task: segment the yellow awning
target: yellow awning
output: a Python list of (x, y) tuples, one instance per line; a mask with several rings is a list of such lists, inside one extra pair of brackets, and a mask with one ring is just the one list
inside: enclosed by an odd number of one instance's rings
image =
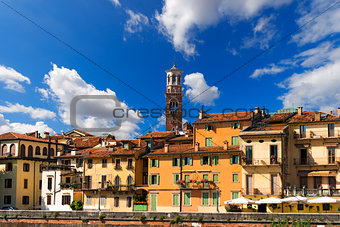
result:
[(337, 173), (333, 171), (313, 171), (311, 172), (310, 172), (306, 175), (309, 176), (337, 176)]

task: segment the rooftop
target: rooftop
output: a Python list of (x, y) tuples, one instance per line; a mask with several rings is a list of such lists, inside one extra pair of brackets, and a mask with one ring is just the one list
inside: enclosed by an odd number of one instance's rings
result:
[(205, 123), (216, 122), (235, 121), (237, 121), (251, 120), (251, 112), (234, 112), (230, 113), (222, 113), (206, 114), (203, 119), (199, 119), (192, 123), (195, 124)]

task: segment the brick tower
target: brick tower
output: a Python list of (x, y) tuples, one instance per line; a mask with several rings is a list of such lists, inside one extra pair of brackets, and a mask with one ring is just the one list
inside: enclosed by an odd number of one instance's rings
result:
[(182, 99), (184, 95), (182, 91), (182, 75), (183, 71), (177, 68), (175, 64), (175, 62), (173, 66), (171, 69), (165, 71), (167, 74), (167, 83), (165, 96), (166, 98), (166, 108), (165, 112), (166, 116), (166, 131), (175, 131), (177, 130), (181, 131), (182, 129)]

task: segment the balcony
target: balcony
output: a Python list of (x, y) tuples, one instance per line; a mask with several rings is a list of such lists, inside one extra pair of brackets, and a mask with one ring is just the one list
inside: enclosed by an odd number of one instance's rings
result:
[(81, 189), (81, 183), (79, 182), (75, 182), (77, 183), (60, 183), (60, 188), (63, 189)]
[(129, 170), (133, 170), (134, 168), (134, 166), (132, 165), (127, 165), (126, 169), (127, 168)]
[(135, 191), (135, 185), (117, 185), (107, 184), (103, 186), (105, 187), (103, 188), (102, 189), (102, 190), (115, 191)]
[(295, 158), (294, 161), (294, 165), (297, 166), (323, 166), (327, 165), (328, 166), (339, 165), (340, 163), (340, 158), (331, 157), (321, 158), (314, 158), (311, 157), (307, 158)]
[(242, 194), (247, 195), (281, 195), (281, 190), (279, 186), (276, 187), (271, 189), (270, 186), (268, 187), (262, 187), (264, 188), (258, 187), (254, 188), (244, 189), (241, 190)]
[(250, 159), (243, 159), (242, 166), (265, 166), (276, 165), (280, 165), (281, 163), (281, 158), (273, 157), (272, 158), (264, 159), (254, 159), (248, 160)]
[(181, 189), (198, 190), (211, 190), (216, 189), (216, 184), (211, 181), (205, 180), (190, 180), (187, 182), (183, 180), (183, 181), (178, 180), (177, 183)]
[(284, 195), (288, 197), (291, 196), (296, 196), (298, 195), (306, 197), (311, 197), (330, 196), (340, 196), (340, 189), (318, 189), (300, 188), (288, 188), (284, 189)]
[(122, 166), (120, 165), (115, 165), (114, 169), (117, 170), (122, 170)]

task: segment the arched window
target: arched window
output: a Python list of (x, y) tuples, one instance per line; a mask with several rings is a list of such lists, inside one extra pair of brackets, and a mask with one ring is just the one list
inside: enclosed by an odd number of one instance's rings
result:
[(41, 155), (40, 148), (38, 145), (35, 150), (35, 155)]
[(15, 144), (11, 144), (10, 149), (10, 154), (11, 156), (15, 156)]
[(25, 157), (25, 146), (23, 143), (20, 148), (20, 155), (21, 157)]
[(114, 182), (115, 186), (119, 186), (120, 184), (120, 177), (118, 176), (116, 176)]
[(50, 157), (54, 157), (54, 149), (52, 147), (50, 150)]
[(45, 146), (43, 149), (43, 155), (46, 156), (47, 156), (47, 148)]
[(131, 175), (130, 174), (127, 178), (127, 184), (128, 186), (133, 184), (133, 179)]
[(33, 147), (30, 145), (28, 148), (28, 157), (33, 157)]
[(176, 77), (174, 76), (172, 76), (172, 84), (176, 84)]
[(6, 144), (2, 146), (2, 150), (1, 155), (4, 156), (5, 156), (5, 155), (7, 151), (7, 145)]
[(178, 103), (174, 101), (171, 101), (170, 104), (170, 110), (172, 111), (176, 111), (178, 108)]

